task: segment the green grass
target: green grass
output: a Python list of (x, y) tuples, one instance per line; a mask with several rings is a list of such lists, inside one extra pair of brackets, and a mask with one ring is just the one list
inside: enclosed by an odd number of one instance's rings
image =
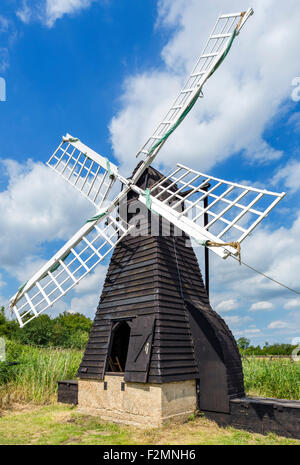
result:
[(272, 397), (284, 399), (289, 399), (300, 400), (300, 364), (287, 359), (275, 359), (271, 360), (265, 359), (258, 359), (254, 357), (243, 359), (244, 380), (246, 393), (249, 395), (256, 395), (266, 397)]
[(201, 445), (205, 444), (212, 445), (273, 445), (277, 444), (284, 445), (300, 444), (299, 440), (285, 438), (270, 434), (266, 436), (251, 433), (230, 428), (220, 428), (215, 423), (203, 418), (198, 418), (181, 425), (175, 424), (153, 429), (143, 429), (109, 423), (95, 417), (78, 414), (73, 407), (62, 405), (53, 405), (49, 406), (36, 407), (29, 411), (18, 411), (6, 412), (0, 419), (0, 444), (14, 445), (19, 444), (50, 445), (82, 445), (86, 444), (93, 445), (123, 445), (128, 444), (133, 445), (137, 444), (154, 445)]

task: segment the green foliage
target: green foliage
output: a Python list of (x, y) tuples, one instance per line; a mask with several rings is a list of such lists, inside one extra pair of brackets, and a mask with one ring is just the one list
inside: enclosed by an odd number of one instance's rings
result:
[(5, 308), (2, 306), (0, 309), (0, 337), (4, 337), (4, 336), (11, 339), (15, 338), (20, 331), (19, 325), (18, 325), (16, 321), (11, 320), (11, 321), (6, 318), (5, 313)]
[(54, 334), (52, 340), (52, 345), (61, 347), (66, 348), (76, 348), (80, 349), (85, 348), (92, 325), (92, 321), (80, 313), (72, 314), (65, 312), (53, 320), (53, 326)]
[(273, 360), (263, 359), (258, 359), (254, 357), (243, 359), (243, 365), (245, 390), (248, 395), (257, 395), (267, 397), (272, 397), (286, 399), (300, 400), (300, 364), (287, 359), (277, 359)]
[(240, 337), (237, 341), (237, 346), (238, 344), (239, 349), (245, 350), (246, 349), (250, 346), (250, 340), (244, 337)]
[[(57, 381), (65, 379), (74, 379), (84, 352), (72, 349), (40, 348), (27, 345), (22, 345), (13, 341), (6, 340), (7, 354), (7, 362), (18, 362), (17, 366), (4, 363), (0, 363), (0, 407), (5, 406), (13, 401), (37, 403), (41, 404), (52, 403), (56, 402)], [(262, 360), (255, 357), (244, 359), (243, 365), (246, 395), (256, 395), (268, 397), (275, 397), (289, 399), (300, 399), (299, 393), (300, 379), (300, 364), (287, 360)], [(79, 334), (76, 330), (74, 334)]]
[[(250, 341), (246, 338), (240, 338), (237, 340), (237, 344), (242, 355), (253, 355), (260, 356), (269, 355), (282, 355), (291, 356), (293, 351), (296, 346), (288, 344), (281, 344), (277, 343), (270, 345), (267, 341), (263, 347), (250, 345)], [(249, 341), (249, 345), (247, 342)]]
[(11, 365), (9, 364), (14, 363), (20, 359), (24, 350), (24, 346), (9, 340), (5, 338), (6, 346), (6, 352), (5, 356), (6, 360), (5, 362), (0, 362), (0, 386), (10, 382), (15, 379), (18, 369), (18, 365)]
[(76, 375), (83, 353), (77, 350), (67, 349), (40, 348), (23, 345), (7, 340), (7, 362), (17, 362), (17, 365), (9, 365), (9, 363), (0, 363), (0, 406), (8, 404), (12, 401), (20, 401), (38, 403), (42, 404), (56, 401), (57, 381), (65, 379), (74, 379)]
[(54, 333), (53, 322), (48, 315), (44, 314), (33, 320), (23, 328), (20, 332), (18, 336), (19, 341), (23, 344), (33, 345), (38, 346), (50, 346), (54, 338)]
[(11, 321), (7, 319), (4, 313), (3, 306), (0, 310), (0, 337), (5, 337), (25, 345), (30, 345), (40, 347), (50, 347), (73, 348), (81, 349), (85, 348), (88, 340), (88, 336), (92, 325), (92, 321), (80, 313), (72, 314), (65, 312), (52, 320), (47, 314), (41, 315), (20, 329), (16, 321)]
[(89, 337), (89, 333), (85, 331), (78, 330), (71, 334), (69, 341), (69, 344), (70, 348), (79, 349), (84, 348), (87, 344)]

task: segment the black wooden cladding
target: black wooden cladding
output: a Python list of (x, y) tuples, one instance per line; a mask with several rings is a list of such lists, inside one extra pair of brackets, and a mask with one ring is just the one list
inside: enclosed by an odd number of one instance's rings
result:
[[(143, 236), (126, 236), (116, 247), (113, 253), (88, 343), (77, 375), (83, 379), (103, 379), (109, 354), (113, 324), (118, 319), (131, 319), (131, 336), (125, 374), (126, 381), (159, 383), (200, 378), (202, 385), (201, 409), (228, 412), (230, 398), (244, 395), (242, 370), (240, 357), (234, 338), (222, 318), (211, 309), (195, 254), (192, 248), (188, 246), (190, 240), (184, 233), (180, 236), (152, 236), (150, 223), (142, 226)], [(141, 181), (142, 187), (151, 187), (151, 183), (159, 179), (158, 172), (149, 167), (148, 174), (144, 175)], [(139, 356), (135, 351), (138, 345), (142, 350)], [(131, 202), (136, 202), (136, 197), (132, 194)], [(144, 353), (148, 342), (148, 352)]]

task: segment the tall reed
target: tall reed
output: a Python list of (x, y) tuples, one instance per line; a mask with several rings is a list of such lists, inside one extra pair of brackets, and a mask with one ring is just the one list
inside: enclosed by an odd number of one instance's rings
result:
[(22, 349), (17, 358), (18, 365), (14, 366), (4, 365), (5, 371), (0, 372), (0, 405), (4, 406), (12, 401), (30, 402), (41, 404), (56, 402), (57, 381), (67, 379), (74, 379), (82, 357), (82, 352), (78, 350), (50, 348), (45, 349), (27, 346), (22, 346)]
[(248, 395), (256, 395), (266, 397), (272, 397), (284, 399), (289, 399), (300, 400), (300, 363), (291, 361), (290, 359), (258, 359), (254, 357), (243, 358), (243, 365), (245, 390)]

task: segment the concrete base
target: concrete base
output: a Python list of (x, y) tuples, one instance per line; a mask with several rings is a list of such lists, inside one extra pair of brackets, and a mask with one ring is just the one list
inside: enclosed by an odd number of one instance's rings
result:
[(143, 383), (125, 383), (123, 376), (113, 375), (106, 375), (104, 381), (78, 380), (78, 412), (87, 414), (99, 416), (105, 420), (142, 427), (157, 427), (161, 426), (169, 421), (177, 421), (181, 422), (186, 421), (189, 417), (196, 409), (196, 391), (195, 380), (191, 380), (159, 384)]

